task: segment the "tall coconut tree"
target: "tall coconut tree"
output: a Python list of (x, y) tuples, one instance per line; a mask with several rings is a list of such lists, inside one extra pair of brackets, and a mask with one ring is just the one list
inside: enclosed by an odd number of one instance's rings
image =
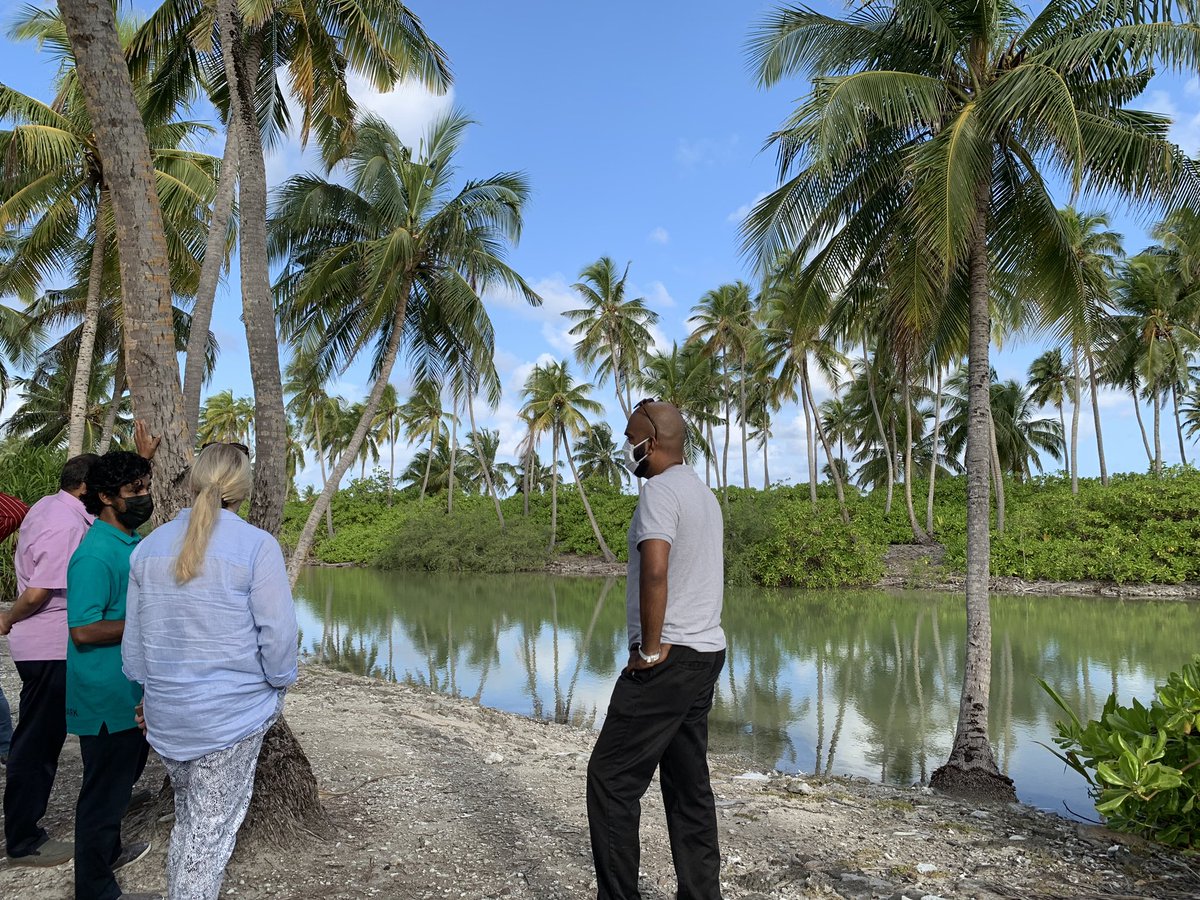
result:
[(592, 480), (602, 482), (619, 489), (629, 482), (630, 474), (625, 466), (621, 450), (613, 437), (612, 429), (606, 424), (598, 423), (591, 426), (575, 444), (573, 452), (579, 476), (584, 481)]
[(649, 328), (658, 322), (659, 314), (649, 309), (644, 298), (626, 298), (629, 265), (619, 275), (616, 263), (609, 257), (605, 256), (583, 269), (579, 281), (571, 287), (587, 306), (581, 308), (566, 310), (563, 314), (576, 325), (568, 333), (577, 338), (576, 355), (578, 361), (596, 374), (598, 385), (603, 385), (611, 375), (618, 402), (626, 419), (631, 415), (633, 405), (632, 388), (644, 357), (654, 340)]
[[(744, 370), (752, 338), (754, 309), (749, 284), (739, 281), (718, 287), (705, 293), (691, 311), (692, 339), (700, 344), (708, 355), (719, 361), (724, 382), (725, 410), (725, 437), (722, 451), (721, 472), (723, 499), (727, 499), (728, 477), (728, 460), (735, 389), (735, 373)], [(745, 437), (745, 393), (742, 389), (739, 394), (739, 413)], [(747, 468), (744, 455), (743, 470)]]
[(714, 358), (705, 353), (698, 342), (691, 341), (681, 346), (674, 342), (670, 351), (655, 351), (648, 356), (637, 380), (638, 385), (647, 396), (674, 405), (682, 414), (687, 425), (684, 448), (684, 459), (690, 464), (695, 464), (702, 455), (708, 468), (715, 458), (712, 443), (706, 436), (714, 423), (719, 421), (719, 409), (722, 398), (722, 380)]
[[(306, 447), (315, 453), (323, 484), (327, 476), (326, 467), (330, 457), (330, 440), (343, 414), (344, 401), (339, 397), (330, 397), (326, 391), (327, 372), (322, 371), (312, 351), (296, 347), (285, 371), (285, 391), (289, 396), (287, 412), (297, 422)], [(332, 507), (326, 507), (326, 526), (328, 536), (333, 537)]]
[[(1067, 434), (1064, 407), (1068, 401), (1075, 402), (1077, 398), (1075, 380), (1065, 362), (1062, 349), (1058, 347), (1045, 352), (1033, 360), (1028, 371), (1028, 380), (1031, 402), (1039, 406), (1051, 406), (1058, 410), (1061, 432)], [(1071, 456), (1064, 446), (1064, 458), (1067, 469), (1071, 472)]]
[(226, 390), (210, 396), (202, 407), (197, 436), (198, 443), (231, 442), (251, 444), (254, 430), (255, 406), (253, 399), (248, 397), (234, 397), (233, 390)]
[[(447, 413), (444, 408), (441, 385), (427, 378), (418, 382), (408, 400), (400, 407), (399, 416), (406, 440), (410, 443), (429, 442), (427, 462), (431, 466), (435, 446), (445, 433), (448, 438), (448, 429), (446, 423)], [(422, 486), (419, 499), (423, 500), (426, 493), (426, 479)]]
[[(47, 278), (64, 269), (72, 272), (75, 288), (65, 293), (81, 293), (86, 299), (79, 312), (79, 351), (73, 367), (72, 420), (67, 444), (70, 456), (82, 452), (85, 411), (102, 305), (119, 291), (113, 216), (106, 173), (63, 21), (55, 11), (27, 6), (9, 30), (12, 38), (35, 41), (54, 58), (58, 69), (53, 100), (47, 104), (0, 83), (0, 118), (9, 120), (13, 127), (0, 133), (0, 153), (6, 161), (6, 177), (0, 180), (0, 224), (14, 241), (0, 271), (0, 293), (14, 293), (29, 301), (45, 290)], [(213, 131), (207, 124), (178, 118), (177, 105), (185, 96), (175, 91), (172, 103), (152, 103), (149, 83), (159, 72), (153, 60), (130, 58), (131, 79), (149, 142), (176, 295), (192, 293), (198, 268), (195, 249), (204, 239), (204, 216), (220, 172), (219, 161), (191, 148)], [(119, 38), (131, 57), (134, 28), (131, 19), (118, 20)], [(198, 337), (197, 366), (204, 372), (206, 334)]]
[(319, 518), (367, 433), (404, 343), (424, 353), (429, 345), (421, 340), (421, 322), (436, 313), (444, 322), (475, 314), (479, 292), (500, 281), (535, 304), (541, 299), (503, 259), (504, 248), (519, 238), (528, 187), (524, 177), (509, 172), (469, 181), (455, 190), (455, 161), (470, 120), (457, 111), (434, 122), (416, 153), (405, 147), (392, 129), (376, 116), (365, 117), (356, 130), (354, 144), (341, 164), (344, 181), (309, 175), (293, 177), (281, 188), (272, 219), (272, 253), (289, 262), (277, 287), (287, 336), (308, 336), (333, 370), (343, 370), (372, 344), (372, 387), (346, 454), (337, 462), (301, 533), (289, 567), (293, 581), (306, 558)]
[(559, 449), (563, 448), (584, 508), (603, 556), (609, 562), (616, 560), (598, 527), (570, 449), (570, 439), (581, 437), (591, 428), (586, 417), (603, 411), (602, 405), (588, 396), (593, 388), (590, 384), (575, 382), (566, 361), (535, 366), (523, 386), (524, 403), (521, 414), (529, 420), (533, 434), (549, 434), (552, 444), (552, 500), (550, 550), (554, 550), (557, 534), (557, 496)]
[(1012, 785), (997, 769), (987, 732), (991, 649), (988, 601), (989, 353), (993, 296), (1005, 273), (1025, 282), (1022, 298), (1043, 300), (1068, 287), (1070, 249), (1045, 175), (1063, 173), (1074, 190), (1111, 191), (1134, 202), (1152, 198), (1182, 205), (1200, 200), (1196, 165), (1167, 139), (1168, 117), (1127, 109), (1158, 65), (1195, 67), (1200, 59), (1189, 7), (1126, 1), (1053, 0), (1030, 8), (1005, 0), (892, 0), (857, 4), (843, 20), (798, 5), (766, 15), (752, 36), (750, 52), (759, 83), (767, 87), (794, 75), (810, 78), (810, 89), (777, 135), (782, 184), (754, 208), (745, 226), (746, 245), (765, 266), (787, 252), (837, 289), (862, 265), (876, 266), (880, 241), (904, 232), (917, 251), (909, 301), (948, 311), (968, 323), (971, 414), (967, 454), (968, 510), (967, 563), (968, 651), (957, 731), (948, 762), (930, 780), (941, 789), (1013, 797)]

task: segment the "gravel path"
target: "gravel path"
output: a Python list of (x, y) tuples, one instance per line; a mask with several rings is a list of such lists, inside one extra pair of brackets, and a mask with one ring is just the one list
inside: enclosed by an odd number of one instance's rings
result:
[[(338, 834), (331, 840), (310, 839), (285, 849), (244, 844), (235, 855), (222, 895), (234, 898), (568, 898), (595, 897), (583, 801), (586, 764), (595, 733), (500, 713), (460, 700), (308, 666), (288, 700), (287, 715), (310, 757)], [(979, 809), (932, 795), (925, 789), (900, 790), (861, 782), (747, 773), (741, 760), (713, 759), (724, 859), (723, 875), (726, 899), (826, 897), (940, 898), (1200, 897), (1200, 880), (1180, 858), (1106, 832), (1019, 807)], [(648, 900), (674, 898), (674, 884), (660, 800), (655, 786), (645, 800), (643, 822), (643, 896)], [(0, 867), (0, 898), (70, 898), (71, 865), (45, 871)], [(55, 834), (68, 836), (80, 772), (77, 740), (69, 740), (47, 822)], [(130, 826), (154, 841), (154, 851), (121, 879), (126, 890), (163, 889), (167, 822)], [(16, 675), (6, 657), (0, 661), (0, 677), (10, 697), (16, 696)], [(156, 789), (164, 773), (154, 759), (142, 784)]]

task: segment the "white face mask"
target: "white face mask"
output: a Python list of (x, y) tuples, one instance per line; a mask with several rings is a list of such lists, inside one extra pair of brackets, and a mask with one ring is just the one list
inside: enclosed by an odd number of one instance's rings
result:
[(631, 443), (628, 439), (625, 441), (623, 449), (625, 460), (625, 466), (632, 474), (637, 475), (637, 471), (645, 461), (645, 457), (639, 459), (635, 457), (634, 452), (637, 448), (648, 442), (650, 438), (647, 438), (635, 444)]

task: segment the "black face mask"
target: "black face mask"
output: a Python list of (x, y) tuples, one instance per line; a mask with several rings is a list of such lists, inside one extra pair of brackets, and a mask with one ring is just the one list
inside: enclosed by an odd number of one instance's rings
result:
[(116, 517), (121, 524), (132, 531), (151, 519), (154, 509), (154, 503), (151, 495), (147, 494), (133, 497), (125, 498), (125, 511), (116, 511)]

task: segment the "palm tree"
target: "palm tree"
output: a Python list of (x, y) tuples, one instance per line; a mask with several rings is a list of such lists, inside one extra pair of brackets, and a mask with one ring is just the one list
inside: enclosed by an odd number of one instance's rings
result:
[(991, 790), (1012, 798), (1011, 782), (999, 773), (987, 736), (990, 667), (988, 486), (990, 298), (1005, 286), (999, 272), (1026, 285), (1013, 295), (1042, 300), (1068, 288), (1070, 247), (1040, 167), (1051, 163), (1070, 178), (1073, 189), (1112, 190), (1131, 200), (1153, 197), (1181, 206), (1200, 200), (1195, 164), (1167, 140), (1168, 117), (1125, 109), (1157, 64), (1192, 65), (1191, 10), (1127, 0), (1097, 4), (1051, 0), (1035, 12), (1006, 0), (981, 5), (973, 0), (889, 0), (839, 20), (796, 6), (770, 13), (752, 38), (751, 54), (760, 84), (770, 86), (793, 74), (812, 77), (811, 90), (773, 140), (780, 148), (781, 186), (755, 207), (745, 226), (746, 243), (766, 268), (782, 251), (798, 262), (815, 253), (807, 269), (832, 289), (879, 266), (881, 241), (901, 233), (912, 250), (903, 305), (936, 311), (919, 319), (966, 321), (969, 336), (970, 414), (967, 466), (968, 489), (967, 588), (969, 647), (955, 740), (948, 763), (933, 774), (934, 786), (974, 793)]
[(630, 474), (624, 464), (623, 456), (613, 437), (612, 430), (607, 424), (599, 423), (590, 427), (576, 443), (574, 449), (574, 456), (580, 478), (585, 481), (594, 480), (605, 483), (619, 489), (629, 481)]
[[(442, 401), (442, 392), (439, 385), (429, 380), (424, 380), (417, 383), (410, 398), (399, 409), (399, 420), (404, 430), (405, 439), (410, 443), (429, 441), (429, 446), (426, 456), (427, 464), (431, 466), (434, 446), (444, 433), (448, 433), (444, 420), (446, 416)], [(424, 500), (428, 479), (424, 479), (420, 493), (420, 499)]]
[[(1058, 411), (1062, 433), (1066, 434), (1064, 406), (1067, 401), (1077, 402), (1076, 385), (1070, 371), (1066, 366), (1061, 348), (1054, 348), (1043, 353), (1031, 363), (1028, 374), (1030, 391), (1029, 400), (1037, 406), (1054, 406)], [(1068, 455), (1064, 446), (1064, 455), (1067, 459), (1066, 465), (1070, 470), (1073, 457)]]
[(528, 188), (523, 176), (505, 173), (470, 182), (453, 192), (454, 162), (470, 120), (455, 112), (433, 124), (416, 155), (406, 148), (388, 125), (374, 115), (363, 119), (344, 162), (347, 185), (311, 175), (293, 177), (281, 189), (272, 220), (272, 253), (289, 261), (277, 287), (288, 337), (308, 336), (332, 369), (344, 369), (368, 344), (374, 344), (372, 372), (374, 383), (347, 453), (338, 461), (300, 536), (290, 564), (293, 581), (307, 555), (316, 525), (338, 482), (364, 440), (405, 339), (424, 356), (431, 351), (421, 337), (421, 323), (432, 315), (444, 322), (475, 313), (480, 292), (499, 280), (535, 303), (541, 299), (502, 259), (503, 247), (518, 240)]
[[(344, 401), (339, 397), (330, 397), (325, 390), (326, 375), (311, 351), (299, 347), (289, 362), (285, 375), (285, 390), (290, 396), (286, 411), (298, 422), (308, 448), (314, 451), (319, 464), (322, 482), (326, 481), (326, 466), (329, 455), (329, 440), (343, 416)], [(328, 536), (333, 537), (332, 508), (326, 507), (326, 526)]]
[(248, 397), (235, 398), (231, 389), (210, 396), (202, 407), (197, 436), (198, 443), (203, 444), (218, 442), (251, 444), (256, 412), (254, 401)]
[(575, 355), (581, 364), (596, 372), (599, 385), (603, 385), (609, 376), (613, 378), (615, 393), (625, 418), (631, 416), (633, 405), (631, 388), (644, 356), (653, 342), (649, 328), (658, 322), (658, 314), (649, 309), (644, 298), (625, 299), (629, 265), (618, 278), (616, 263), (606, 255), (580, 272), (580, 282), (571, 286), (588, 306), (583, 308), (567, 310), (563, 314), (575, 324), (569, 334), (578, 337)]
[[(34, 40), (58, 61), (55, 99), (48, 104), (0, 84), (0, 117), (11, 120), (14, 127), (0, 134), (0, 148), (9, 172), (0, 191), (0, 219), (12, 241), (11, 252), (0, 269), (0, 292), (15, 293), (29, 302), (42, 290), (47, 274), (65, 269), (72, 271), (76, 287), (67, 294), (83, 293), (78, 351), (73, 368), (71, 419), (67, 449), (69, 456), (82, 452), (84, 421), (102, 303), (119, 291), (113, 216), (108, 180), (62, 19), (55, 11), (26, 7), (9, 32), (15, 39)], [(204, 212), (213, 196), (220, 161), (189, 149), (189, 145), (211, 133), (209, 125), (177, 119), (175, 102), (156, 109), (149, 101), (148, 82), (157, 75), (157, 67), (136, 58), (130, 68), (141, 75), (134, 86), (145, 127), (164, 221), (174, 290), (178, 295), (192, 292), (198, 268), (194, 247), (204, 239)], [(117, 22), (122, 44), (130, 47), (134, 28), (127, 18)], [(203, 373), (207, 329), (198, 339), (197, 365)]]
[(395, 470), (395, 451), (398, 440), (401, 421), (400, 413), (401, 409), (395, 387), (389, 382), (384, 388), (375, 418), (375, 427), (380, 433), (381, 439), (387, 443), (389, 448), (388, 506), (392, 506), (394, 502)]
[(585, 415), (600, 413), (604, 409), (597, 401), (590, 399), (591, 384), (576, 384), (567, 364), (563, 362), (536, 366), (527, 378), (523, 390), (524, 404), (522, 413), (531, 424), (531, 432), (537, 435), (549, 433), (552, 441), (552, 503), (550, 549), (553, 553), (557, 534), (557, 497), (559, 446), (567, 449), (566, 456), (583, 505), (605, 561), (613, 562), (615, 558), (600, 532), (570, 450), (569, 438), (583, 436), (590, 428)]
[(1072, 346), (1073, 414), (1071, 433), (1070, 469), (1073, 493), (1078, 493), (1078, 452), (1079, 399), (1082, 395), (1081, 356), (1087, 365), (1102, 484), (1108, 484), (1107, 464), (1104, 456), (1094, 352), (1110, 312), (1111, 287), (1122, 251), (1122, 236), (1109, 229), (1109, 217), (1102, 213), (1081, 213), (1071, 207), (1059, 211), (1070, 252), (1072, 291), (1053, 295), (1045, 313), (1045, 323), (1056, 330)]
[[(823, 425), (818, 414), (811, 383), (811, 364), (831, 382), (836, 382), (836, 368), (845, 361), (833, 344), (820, 332), (829, 315), (830, 298), (819, 286), (804, 287), (783, 271), (778, 271), (768, 282), (766, 289), (764, 341), (768, 365), (778, 373), (776, 401), (797, 399), (797, 390), (805, 417), (808, 454), (810, 500), (815, 508), (818, 470), (816, 448), (811, 437), (815, 430), (828, 460), (832, 462), (833, 454)], [(835, 485), (843, 523), (849, 522), (840, 470), (831, 465), (831, 474)]]
[(707, 431), (719, 418), (722, 380), (714, 359), (705, 353), (699, 343), (690, 341), (682, 347), (673, 342), (670, 352), (653, 352), (649, 355), (637, 380), (639, 387), (649, 396), (676, 406), (680, 411), (687, 425), (684, 450), (684, 460), (693, 465), (702, 454), (706, 460), (706, 473), (714, 457), (712, 442), (706, 438)]
[[(692, 309), (693, 329), (691, 339), (701, 344), (707, 354), (720, 362), (725, 394), (725, 439), (722, 454), (721, 478), (723, 489), (723, 499), (727, 500), (728, 474), (728, 456), (731, 439), (732, 399), (734, 382), (731, 360), (739, 372), (744, 369), (751, 338), (753, 309), (749, 286), (741, 280), (706, 292)], [(745, 395), (744, 385), (740, 395), (739, 409), (743, 431), (743, 470), (748, 488), (748, 469), (746, 449)]]
[[(20, 391), (21, 403), (4, 424), (6, 434), (18, 437), (33, 445), (64, 449), (67, 445), (72, 412), (74, 408), (73, 373), (70, 366), (49, 364), (45, 359), (29, 377), (15, 377), (14, 383)], [(91, 452), (99, 445), (108, 419), (110, 388), (114, 375), (114, 366), (106, 362), (92, 368), (84, 420), (82, 449)], [(132, 421), (129, 416), (128, 404), (120, 404), (114, 415), (114, 427), (121, 436), (132, 434)]]
[(1187, 384), (1189, 359), (1200, 343), (1200, 292), (1185, 294), (1177, 272), (1173, 269), (1170, 254), (1148, 251), (1124, 261), (1114, 288), (1117, 311), (1113, 318), (1113, 337), (1106, 353), (1109, 380), (1140, 383), (1153, 408), (1153, 470), (1160, 475), (1163, 467), (1161, 435), (1161, 406), (1169, 391), (1178, 396), (1179, 384)]
[[(501, 443), (499, 430), (484, 429), (468, 434), (467, 439), (470, 449), (464, 452), (463, 467), (470, 474), (464, 478), (464, 482), (473, 485), (477, 490), (481, 485), (485, 491), (491, 489), (499, 493), (507, 492), (508, 480), (515, 474), (515, 467), (508, 463), (498, 463), (496, 459)], [(503, 517), (500, 520), (503, 527)]]

